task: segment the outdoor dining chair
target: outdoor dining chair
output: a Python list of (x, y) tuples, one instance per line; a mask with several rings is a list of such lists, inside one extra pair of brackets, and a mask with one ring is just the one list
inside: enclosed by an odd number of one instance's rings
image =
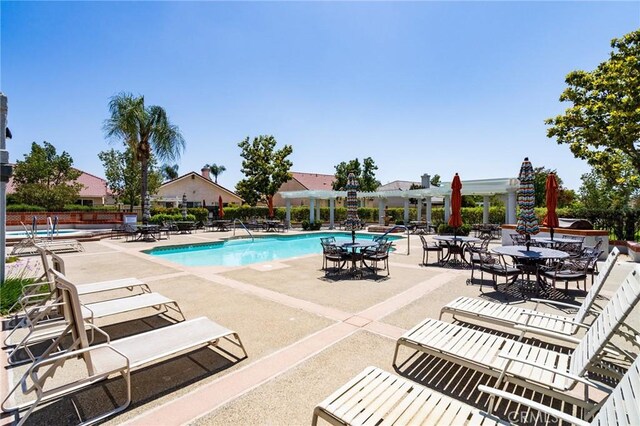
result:
[(365, 251), (362, 254), (362, 262), (365, 266), (367, 261), (371, 262), (370, 267), (374, 272), (377, 276), (378, 268), (378, 263), (381, 262), (384, 264), (382, 269), (387, 271), (387, 277), (389, 274), (389, 263), (388, 265), (389, 251), (392, 243), (386, 242), (378, 245), (373, 252), (369, 252)]
[(428, 262), (429, 252), (433, 252), (436, 253), (437, 259), (437, 263), (440, 263), (442, 258), (443, 248), (441, 245), (433, 243), (429, 243), (423, 235), (419, 235), (422, 243), (423, 252), (422, 265), (428, 266)]
[(557, 281), (564, 281), (565, 285), (565, 290), (568, 290), (568, 282), (576, 282), (580, 290), (580, 282), (584, 282), (584, 289), (586, 292), (586, 286), (587, 278), (590, 274), (589, 270), (593, 261), (593, 256), (581, 256), (576, 258), (568, 258), (556, 263), (554, 266), (548, 267), (541, 267), (540, 272), (540, 278), (548, 284), (551, 280), (551, 285), (554, 289)]
[(482, 286), (484, 282), (484, 274), (485, 272), (491, 275), (494, 283), (494, 288), (497, 289), (498, 282), (497, 277), (501, 277), (505, 278), (505, 284), (513, 284), (521, 273), (521, 269), (511, 264), (507, 263), (502, 255), (487, 251), (482, 253), (478, 253), (480, 262), (481, 280), (481, 286), (480, 290), (482, 291)]

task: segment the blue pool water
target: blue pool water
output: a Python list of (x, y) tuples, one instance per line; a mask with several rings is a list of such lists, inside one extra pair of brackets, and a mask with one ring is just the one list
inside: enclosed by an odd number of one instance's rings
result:
[[(334, 236), (337, 241), (351, 241), (351, 233), (327, 232), (288, 236), (273, 236), (258, 238), (253, 242), (249, 239), (240, 239), (220, 242), (201, 244), (164, 247), (159, 247), (143, 252), (186, 266), (241, 266), (256, 263), (289, 258), (311, 254), (322, 253), (320, 238)], [(373, 239), (373, 235), (357, 235), (357, 239)], [(401, 238), (397, 236), (389, 236), (389, 241)]]

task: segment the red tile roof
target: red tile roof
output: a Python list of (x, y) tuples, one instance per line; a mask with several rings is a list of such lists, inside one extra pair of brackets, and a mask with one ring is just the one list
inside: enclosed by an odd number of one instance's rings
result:
[(332, 183), (335, 179), (335, 176), (326, 174), (310, 173), (292, 172), (292, 177), (303, 185), (306, 189), (311, 190), (332, 190)]
[[(80, 171), (82, 173), (76, 181), (84, 186), (80, 191), (79, 197), (102, 197), (110, 193), (106, 186), (106, 180), (86, 172)], [(13, 178), (10, 178), (7, 187), (7, 193), (10, 194), (16, 192), (13, 184)]]

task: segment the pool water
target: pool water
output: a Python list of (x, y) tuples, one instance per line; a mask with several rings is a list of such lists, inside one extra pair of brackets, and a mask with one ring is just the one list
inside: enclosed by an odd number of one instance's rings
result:
[[(289, 236), (275, 236), (256, 238), (254, 242), (249, 239), (239, 239), (220, 242), (201, 244), (163, 247), (159, 247), (143, 252), (186, 266), (241, 266), (268, 261), (293, 258), (310, 254), (322, 253), (320, 238), (333, 236), (338, 241), (351, 242), (351, 233), (333, 233), (324, 232), (318, 233)], [(358, 239), (370, 240), (376, 236), (370, 235), (357, 235)], [(390, 241), (402, 238), (397, 236), (388, 236)]]

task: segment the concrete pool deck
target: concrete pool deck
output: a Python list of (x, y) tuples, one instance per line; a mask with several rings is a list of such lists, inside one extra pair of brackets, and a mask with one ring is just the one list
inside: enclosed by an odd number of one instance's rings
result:
[[(154, 243), (125, 242), (124, 238), (83, 243), (86, 252), (63, 254), (68, 278), (78, 283), (135, 276), (148, 283), (152, 290), (178, 301), (187, 319), (204, 316), (238, 332), (249, 354), (247, 359), (237, 360), (238, 353), (222, 343), (231, 353), (204, 348), (132, 372), (133, 402), (124, 413), (107, 419), (108, 424), (165, 425), (190, 424), (206, 425), (229, 424), (309, 424), (314, 406), (366, 366), (374, 365), (390, 371), (396, 338), (426, 317), (438, 318), (442, 306), (461, 294), (534, 306), (531, 302), (519, 301), (516, 292), (498, 293), (490, 286), (466, 285), (471, 271), (419, 265), (422, 259), (421, 239), (412, 235), (410, 239), (411, 254), (406, 256), (406, 241), (397, 242), (398, 251), (390, 256), (390, 277), (383, 272), (380, 279), (326, 279), (321, 269), (322, 254), (309, 255), (293, 259), (239, 267), (185, 267), (140, 252), (154, 246), (209, 242), (231, 234), (222, 232), (199, 232), (194, 234), (178, 235)], [(111, 379), (40, 409), (29, 418), (29, 424), (77, 424), (74, 405), (83, 416), (91, 416), (109, 410), (122, 394), (121, 379)], [(421, 357), (422, 377), (410, 377), (438, 390), (482, 406), (485, 402), (475, 389), (477, 383), (492, 383), (492, 379), (449, 363), (445, 365), (430, 357)], [(169, 324), (166, 318), (136, 312), (96, 322), (114, 339)], [(622, 255), (601, 293), (609, 296), (620, 281), (635, 265)], [(25, 367), (2, 368), (2, 387), (16, 379)], [(640, 329), (640, 311), (637, 307), (627, 321), (632, 328)], [(565, 300), (581, 301), (585, 293), (571, 290)], [(1, 424), (10, 424), (15, 418), (4, 413)], [(559, 312), (545, 304), (540, 310)], [(454, 321), (449, 315), (443, 321)]]

